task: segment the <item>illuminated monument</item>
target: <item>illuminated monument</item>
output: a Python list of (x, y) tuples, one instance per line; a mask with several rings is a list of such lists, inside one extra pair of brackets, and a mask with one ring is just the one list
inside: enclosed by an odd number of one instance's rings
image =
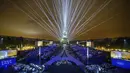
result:
[(62, 44), (68, 44), (69, 42), (69, 41), (67, 37), (67, 31), (66, 33), (64, 30), (63, 35), (60, 41)]

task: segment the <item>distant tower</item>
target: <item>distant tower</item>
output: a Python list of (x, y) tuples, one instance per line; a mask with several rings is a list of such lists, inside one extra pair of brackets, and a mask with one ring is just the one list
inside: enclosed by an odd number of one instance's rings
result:
[(68, 32), (64, 31), (62, 37), (60, 41), (62, 44), (69, 44), (68, 35), (67, 37), (67, 33)]

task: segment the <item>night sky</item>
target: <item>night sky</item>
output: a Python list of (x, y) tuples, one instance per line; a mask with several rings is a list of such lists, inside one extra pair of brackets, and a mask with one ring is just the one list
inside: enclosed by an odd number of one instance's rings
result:
[[(112, 0), (112, 2), (103, 9), (88, 25), (84, 27), (86, 30), (82, 32), (86, 32), (83, 35), (79, 36), (78, 35), (80, 34), (78, 34), (74, 37), (76, 41), (77, 40), (83, 40), (92, 39), (105, 38), (122, 37), (130, 37), (130, 0)], [(44, 29), (39, 26), (33, 21), (25, 14), (19, 10), (7, 0), (0, 0), (0, 35), (15, 36), (22, 37), (33, 38), (50, 39), (57, 40), (54, 37), (49, 35)], [(105, 1), (103, 0), (97, 0), (95, 5), (92, 8), (84, 19), (85, 20)], [(97, 24), (101, 24), (95, 28), (91, 29), (93, 30), (87, 31), (87, 30), (96, 25), (99, 25)], [(107, 19), (112, 18), (109, 20)], [(22, 5), (24, 5), (23, 3)], [(106, 22), (103, 22), (104, 21)]]

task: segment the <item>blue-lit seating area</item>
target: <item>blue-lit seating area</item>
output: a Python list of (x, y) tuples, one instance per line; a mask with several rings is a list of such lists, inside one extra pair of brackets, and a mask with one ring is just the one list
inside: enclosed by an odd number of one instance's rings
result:
[[(72, 49), (76, 54), (81, 62), (82, 61), (85, 64), (89, 63), (89, 64), (100, 64), (107, 61), (108, 60), (108, 57), (110, 59), (110, 53), (109, 52), (99, 51), (94, 49), (94, 48), (91, 48), (91, 47), (83, 47), (83, 46), (79, 46), (79, 45), (73, 45), (73, 46), (71, 46)], [(89, 56), (88, 62), (87, 62), (87, 49), (89, 52), (88, 52), (89, 53), (88, 56)], [(95, 60), (97, 60), (95, 61)], [(96, 61), (98, 61), (96, 62)]]
[[(65, 47), (61, 46), (60, 46), (53, 44), (48, 46), (38, 47), (32, 50), (24, 51), (23, 51), (17, 54), (23, 55), (25, 56), (17, 56), (17, 58), (15, 58), (15, 63), (14, 61), (6, 60), (6, 62), (1, 62), (6, 66), (0, 68), (1, 73), (98, 73), (96, 72), (103, 73), (117, 73), (115, 72), (122, 73), (128, 73), (130, 70), (126, 69), (125, 69), (118, 67), (112, 65), (111, 62), (110, 62), (106, 60), (111, 60), (110, 55), (110, 53), (102, 51), (100, 51), (90, 47), (85, 47), (78, 45), (66, 45)], [(6, 65), (7, 63), (11, 63), (7, 65)], [(89, 54), (87, 54), (88, 52)], [(86, 56), (88, 55), (88, 57)], [(10, 62), (7, 62), (8, 61)]]
[(74, 51), (77, 56), (78, 56), (79, 60), (83, 62), (85, 65), (87, 63), (87, 59), (86, 61), (87, 57), (87, 53), (86, 55), (87, 51), (87, 48), (76, 45), (72, 45), (74, 46), (71, 46), (72, 51)]
[[(55, 51), (56, 53), (57, 46), (56, 45), (52, 45), (50, 46), (46, 46), (34, 49), (35, 50), (30, 50), (29, 52), (25, 54), (26, 53), (20, 54), (22, 55), (26, 55), (22, 58), (24, 59), (19, 60), (26, 63), (28, 63), (26, 64), (33, 63), (38, 64), (39, 60), (39, 58), (43, 61), (40, 63), (43, 63), (50, 59), (53, 55), (54, 56)], [(24, 51), (23, 50), (23, 52), (24, 52)]]
[[(52, 45), (50, 46), (40, 47), (40, 48), (30, 51), (26, 56), (26, 62), (29, 63), (33, 63), (38, 64), (39, 57), (43, 60), (42, 63), (44, 63), (44, 60), (49, 60), (57, 48), (57, 46), (56, 45)], [(39, 54), (40, 52), (40, 56)]]

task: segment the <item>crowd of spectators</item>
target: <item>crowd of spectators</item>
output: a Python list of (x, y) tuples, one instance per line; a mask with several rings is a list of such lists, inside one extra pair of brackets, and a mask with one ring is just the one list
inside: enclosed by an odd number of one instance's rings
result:
[(85, 73), (129, 73), (130, 71), (130, 70), (125, 69), (116, 67), (108, 63), (104, 63), (99, 65), (97, 64), (86, 65), (85, 69)]
[(31, 63), (38, 64), (39, 64), (38, 61), (39, 63), (39, 59), (43, 61), (41, 61), (43, 65), (44, 63), (52, 58), (53, 55), (54, 57), (53, 53), (54, 54), (58, 47), (59, 46), (53, 45), (49, 45), (51, 46), (46, 46), (38, 48), (35, 49), (30, 51), (26, 54), (21, 54), (25, 56), (22, 58), (18, 58), (20, 59), (19, 62), (22, 62), (23, 64), (23, 62), (27, 64)]
[(14, 69), (16, 73), (41, 73), (45, 70), (45, 66), (43, 65), (37, 65), (32, 63), (28, 64), (16, 63), (18, 64), (16, 64), (12, 66)]
[[(124, 70), (111, 65), (107, 60), (109, 60), (109, 57), (110, 53), (102, 51), (100, 51), (90, 47), (85, 47), (78, 45), (69, 45), (71, 46), (66, 46), (68, 47), (64, 49), (66, 49), (67, 53), (68, 54), (72, 56), (76, 59), (80, 61), (85, 65), (84, 69), (83, 69), (85, 73), (124, 73), (122, 72), (128, 73), (127, 70)], [(61, 51), (62, 50), (63, 50), (62, 47), (55, 45), (49, 45), (51, 46), (46, 46), (35, 49), (27, 51), (23, 51), (20, 55), (24, 55), (25, 56), (21, 58), (17, 58), (19, 59), (17, 63), (11, 66), (12, 69), (13, 67), (14, 72), (11, 73), (44, 73), (44, 69), (45, 70), (49, 67), (45, 66), (45, 63), (52, 59), (54, 57), (58, 55)], [(59, 66), (63, 64), (66, 64), (73, 65), (72, 63), (67, 60), (63, 60), (59, 61), (53, 64), (57, 64), (55, 65)], [(63, 51), (63, 56), (63, 57), (67, 57), (65, 51)], [(5, 71), (4, 73), (6, 73)], [(39, 61), (40, 60), (42, 61)], [(42, 63), (39, 63), (40, 62)]]
[[(108, 61), (110, 58), (110, 53), (108, 52), (100, 51), (90, 47), (85, 47), (78, 45), (72, 45), (71, 48), (74, 53), (75, 53), (79, 60), (85, 64), (88, 64), (88, 62), (91, 64), (97, 64), (101, 63), (108, 62)], [(95, 60), (96, 60), (96, 61), (95, 62)]]

